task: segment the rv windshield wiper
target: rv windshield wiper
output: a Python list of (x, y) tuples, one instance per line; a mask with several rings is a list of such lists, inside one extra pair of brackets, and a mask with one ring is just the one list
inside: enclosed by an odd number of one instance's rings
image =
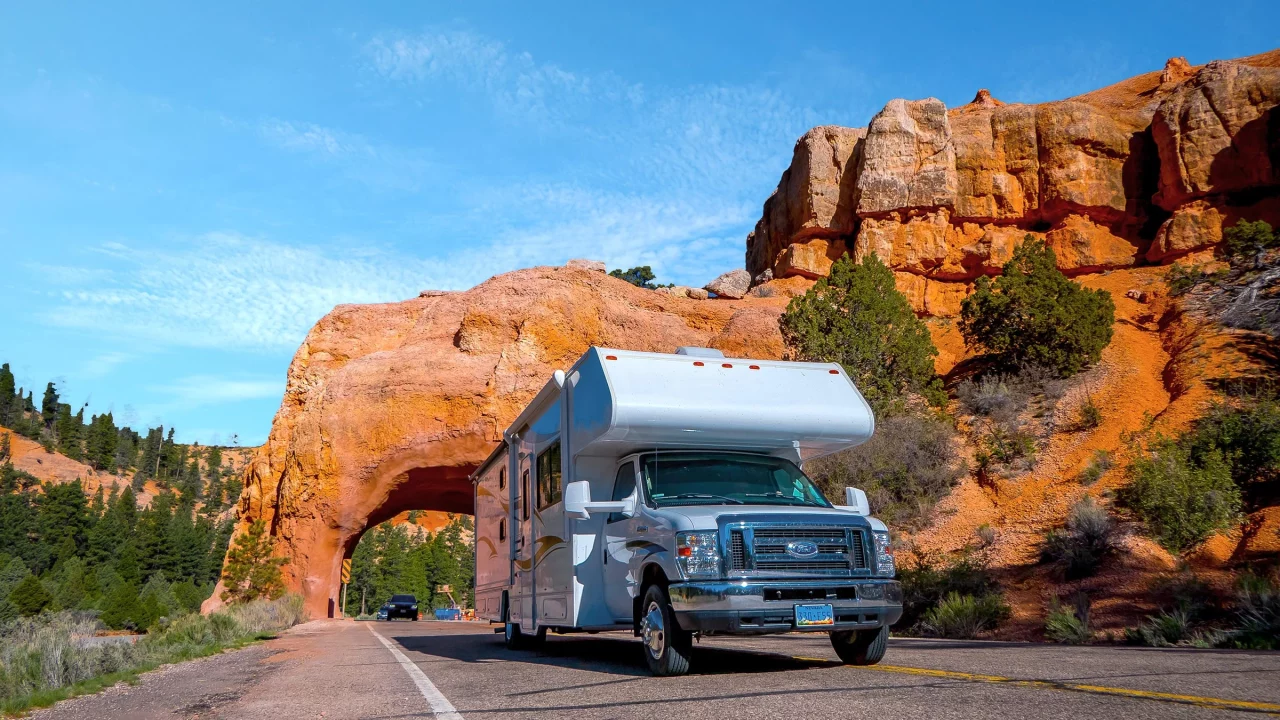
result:
[(802, 498), (798, 498), (791, 496), (787, 496), (783, 495), (779, 492), (772, 492), (768, 493), (744, 493), (749, 497), (756, 497), (767, 498), (785, 501), (793, 504), (808, 505), (813, 505), (818, 506), (817, 503), (813, 503)]
[(683, 493), (662, 497), (661, 500), (676, 499), (718, 499), (729, 503), (738, 504), (744, 504), (743, 501), (720, 495), (704, 493)]

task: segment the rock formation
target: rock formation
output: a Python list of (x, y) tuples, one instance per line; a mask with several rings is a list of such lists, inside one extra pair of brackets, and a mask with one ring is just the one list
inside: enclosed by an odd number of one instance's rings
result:
[(947, 110), (939, 100), (892, 100), (864, 129), (823, 126), (807, 132), (796, 144), (792, 160), (747, 241), (746, 264), (756, 286), (776, 278), (825, 276), (834, 260), (848, 250), (857, 259), (874, 252), (898, 273), (899, 285), (923, 315), (954, 314), (969, 282), (983, 274), (995, 274), (1027, 234), (1042, 238), (1054, 249), (1064, 273), (1079, 274), (1173, 259), (1220, 242), (1223, 225), (1241, 217), (1280, 220), (1280, 61), (1280, 50), (1260, 55), (1193, 68), (1182, 58), (1171, 59), (1164, 68), (1073, 99), (1034, 105), (1002, 103), (983, 89), (969, 105)]
[[(259, 517), (269, 524), (278, 552), (291, 560), (285, 568), (289, 588), (302, 592), (313, 618), (332, 615), (342, 557), (349, 557), (365, 529), (411, 509), (471, 513), (470, 471), (491, 452), (506, 427), (556, 369), (566, 368), (591, 345), (669, 352), (682, 345), (713, 346), (734, 357), (778, 358), (783, 348), (776, 321), (785, 305), (785, 298), (709, 302), (641, 289), (592, 269), (542, 267), (500, 275), (468, 291), (421, 297), (392, 304), (338, 306), (312, 329), (289, 365), (285, 395), (266, 444), (259, 449), (245, 475), (246, 487), (239, 502), (239, 532)], [(205, 609), (218, 606), (219, 587)]]

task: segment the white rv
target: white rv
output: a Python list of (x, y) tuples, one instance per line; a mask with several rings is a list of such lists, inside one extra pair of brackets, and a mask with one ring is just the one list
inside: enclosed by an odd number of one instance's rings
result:
[(863, 443), (874, 431), (874, 419), (868, 404), (838, 364), (729, 359), (707, 348), (681, 348), (674, 355), (591, 348), (568, 372), (558, 371), (503, 435), (505, 439), (473, 475), (476, 518), (476, 603), (478, 616), (503, 624), (508, 647), (543, 641), (546, 633), (629, 629), (642, 638), (650, 670), (662, 676), (687, 672), (693, 635), (828, 632), (841, 659), (858, 665), (879, 662), (885, 651), (888, 627), (902, 615), (901, 596), (886, 526), (870, 516), (865, 494), (849, 487), (843, 505), (832, 505), (802, 471), (804, 461)]

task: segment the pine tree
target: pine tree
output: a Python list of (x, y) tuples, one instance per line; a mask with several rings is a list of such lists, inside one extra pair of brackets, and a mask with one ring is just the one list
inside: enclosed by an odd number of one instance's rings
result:
[(56, 446), (59, 452), (68, 457), (77, 460), (82, 458), (80, 443), (79, 428), (75, 418), (71, 413), (70, 405), (60, 403), (55, 418), (55, 426)]
[(136, 586), (128, 582), (118, 582), (110, 592), (103, 606), (100, 618), (107, 626), (117, 630), (126, 629), (139, 629), (146, 626), (139, 623), (139, 619), (143, 614), (138, 601), (138, 592)]
[(53, 599), (38, 578), (32, 574), (27, 574), (10, 592), (8, 598), (23, 616), (33, 616), (50, 606)]
[(181, 453), (185, 451), (185, 447), (180, 448), (174, 439), (175, 430), (170, 426), (167, 436), (163, 442), (160, 451), (160, 461), (156, 479), (164, 487), (168, 487), (180, 472), (182, 468), (182, 460)]
[(54, 383), (49, 382), (44, 393), (41, 406), (41, 416), (46, 429), (52, 429), (59, 410), (59, 396), (55, 388)]
[(267, 534), (267, 528), (264, 520), (258, 519), (253, 522), (244, 534), (237, 538), (227, 554), (222, 576), (225, 589), (221, 596), (224, 602), (246, 602), (261, 598), (273, 599), (280, 596), (284, 590), (283, 580), (280, 568), (288, 559), (273, 556), (273, 538)]
[(9, 427), (17, 414), (18, 404), (20, 400), (15, 397), (15, 379), (8, 363), (4, 363), (0, 368), (0, 424)]
[(206, 477), (211, 481), (221, 478), (222, 466), (222, 449), (216, 446), (212, 446), (208, 448), (206, 459)]
[(70, 555), (80, 554), (87, 546), (87, 537), (91, 522), (87, 501), (81, 481), (77, 480), (71, 483), (47, 484), (38, 504), (38, 526), (42, 542), (54, 553), (60, 552), (65, 540), (71, 543)]
[(1047, 367), (1067, 377), (1098, 361), (1112, 338), (1115, 306), (1108, 291), (1087, 289), (1065, 277), (1057, 267), (1054, 252), (1042, 241), (1028, 235), (994, 282), (984, 276), (976, 282), (974, 292), (963, 301), (959, 328), (969, 346), (983, 348), (1000, 365), (1011, 367), (1029, 364)]
[(780, 320), (782, 336), (794, 357), (799, 360), (841, 363), (872, 406), (880, 412), (898, 409), (905, 393), (919, 393), (935, 404), (946, 402), (946, 396), (936, 375), (933, 359), (937, 354), (927, 327), (917, 318), (905, 296), (895, 288), (893, 272), (873, 252), (857, 264), (846, 255), (835, 262), (828, 277), (821, 279), (803, 295), (792, 299)]
[(102, 415), (96, 415), (92, 417), (86, 441), (86, 450), (89, 463), (96, 469), (114, 472), (116, 465), (116, 451), (119, 438), (119, 434), (110, 412)]
[(8, 461), (12, 453), (10, 436), (11, 434), (7, 432), (0, 433), (0, 462)]

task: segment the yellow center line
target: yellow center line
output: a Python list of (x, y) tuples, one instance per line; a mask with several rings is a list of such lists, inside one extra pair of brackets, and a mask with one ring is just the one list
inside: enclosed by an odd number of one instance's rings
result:
[[(1047, 680), (1020, 679), (1001, 676), (891, 665), (858, 666), (858, 669), (905, 674), (961, 681), (1001, 684), (1042, 689), (1070, 691), (1185, 704), (1208, 708), (1257, 712), (1280, 715), (1280, 704), (1263, 702), (1225, 699), (1221, 698), (1170, 693), (1106, 686)], [(827, 658), (792, 656), (795, 660), (836, 665), (842, 664)]]

